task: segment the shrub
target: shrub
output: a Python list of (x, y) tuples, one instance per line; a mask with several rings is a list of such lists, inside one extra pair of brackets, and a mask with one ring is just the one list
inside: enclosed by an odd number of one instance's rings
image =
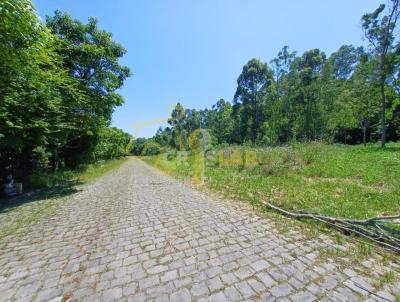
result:
[(146, 156), (151, 156), (160, 154), (162, 149), (160, 145), (156, 142), (151, 140), (145, 143), (143, 149), (141, 153), (141, 155)]
[(174, 160), (177, 156), (177, 151), (175, 150), (168, 152), (167, 156), (167, 160), (170, 161)]

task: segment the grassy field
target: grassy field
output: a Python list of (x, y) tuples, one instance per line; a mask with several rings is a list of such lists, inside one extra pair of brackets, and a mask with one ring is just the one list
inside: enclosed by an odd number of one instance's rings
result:
[[(303, 210), (336, 217), (355, 218), (364, 218), (382, 215), (400, 214), (400, 143), (390, 143), (385, 150), (376, 145), (358, 146), (328, 145), (320, 143), (310, 143), (308, 144), (295, 144), (287, 147), (265, 148), (233, 147), (212, 150), (206, 153), (203, 173), (205, 181), (205, 187), (231, 198), (236, 198), (256, 203), (267, 201), (288, 210)], [(199, 173), (199, 160), (191, 153), (173, 153), (144, 158), (145, 161), (171, 175), (181, 178), (190, 178)]]

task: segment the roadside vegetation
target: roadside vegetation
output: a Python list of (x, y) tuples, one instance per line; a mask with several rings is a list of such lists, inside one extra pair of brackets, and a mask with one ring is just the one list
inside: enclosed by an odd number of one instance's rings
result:
[[(348, 234), (361, 235), (390, 250), (399, 252), (400, 230), (399, 226), (400, 204), (400, 143), (390, 143), (383, 149), (378, 145), (356, 146), (336, 145), (314, 142), (312, 143), (299, 143), (273, 148), (261, 148), (238, 146), (209, 148), (203, 151), (171, 151), (160, 155), (143, 157), (146, 162), (172, 176), (195, 185), (201, 189), (205, 189), (226, 198), (248, 202), (261, 211), (277, 211), (285, 215), (287, 211), (291, 213), (291, 217), (298, 215), (309, 215), (308, 221), (324, 222), (324, 225), (332, 226)], [(374, 222), (364, 225), (359, 225), (353, 221), (367, 221), (373, 218), (390, 216), (396, 218)]]
[[(204, 185), (210, 189), (220, 193), (229, 198), (236, 198), (257, 203), (268, 201), (287, 210), (294, 211), (302, 210), (329, 216), (362, 219), (370, 217), (392, 215), (399, 212), (400, 202), (400, 143), (389, 143), (386, 149), (382, 149), (376, 144), (361, 146), (331, 145), (320, 143), (300, 143), (282, 147), (268, 148), (234, 147), (212, 149), (205, 153), (204, 167)], [(196, 173), (195, 156), (193, 152), (172, 152), (151, 157), (144, 157), (145, 161), (173, 176), (183, 179), (191, 180)]]
[(106, 174), (110, 171), (118, 167), (122, 164), (128, 160), (127, 157), (122, 157), (124, 158), (105, 160), (107, 161), (98, 161), (92, 164), (89, 164), (78, 169), (72, 170), (62, 170), (46, 172), (46, 171), (41, 172), (37, 172), (30, 176), (30, 178), (27, 184), (28, 189), (53, 188), (69, 184), (76, 184), (89, 183), (97, 178)]
[(29, 0), (5, 0), (0, 3), (0, 188), (12, 178), (16, 182), (24, 182), (24, 187), (31, 186), (50, 185), (68, 179), (86, 167), (100, 161), (120, 158), (131, 152), (132, 137), (121, 130), (110, 126), (113, 110), (125, 102), (118, 91), (123, 85), (126, 78), (130, 76), (129, 68), (118, 63), (125, 54), (127, 49), (112, 39), (112, 34), (99, 28), (97, 19), (91, 17), (87, 23), (74, 19), (67, 13), (56, 11), (53, 16), (47, 16), (45, 21), (39, 18), (33, 3)]

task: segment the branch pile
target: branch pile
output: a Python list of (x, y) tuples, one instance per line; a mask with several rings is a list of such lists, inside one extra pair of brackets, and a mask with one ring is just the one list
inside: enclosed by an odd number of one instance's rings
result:
[(387, 249), (395, 252), (400, 253), (400, 228), (395, 228), (394, 225), (400, 225), (400, 215), (392, 216), (375, 217), (363, 220), (356, 220), (331, 217), (305, 211), (291, 212), (264, 201), (263, 204), (277, 212), (281, 213), (285, 216), (297, 219), (309, 219), (318, 221), (333, 227), (347, 234), (354, 234), (366, 238)]

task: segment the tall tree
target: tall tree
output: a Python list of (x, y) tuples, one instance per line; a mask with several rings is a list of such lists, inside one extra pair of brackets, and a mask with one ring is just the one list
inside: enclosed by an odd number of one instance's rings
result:
[(67, 133), (76, 128), (77, 118), (73, 107), (85, 99), (78, 86), (77, 81), (68, 76), (62, 65), (62, 60), (55, 50), (58, 41), (38, 19), (32, 4), (29, 0), (0, 2), (0, 101), (1, 106), (0, 115), (0, 157), (11, 161), (24, 177), (29, 173), (35, 158), (41, 157), (41, 162), (47, 163), (53, 152), (53, 157), (57, 157), (53, 151), (58, 146), (67, 144)]
[(170, 128), (168, 127), (164, 128), (164, 130), (161, 126), (157, 131), (154, 137), (154, 140), (161, 146), (165, 147), (167, 146), (171, 146), (173, 142), (172, 137), (172, 132)]
[(272, 65), (276, 83), (277, 87), (277, 92), (281, 95), (283, 91), (282, 83), (285, 78), (289, 73), (293, 62), (296, 56), (296, 52), (290, 52), (289, 50), (289, 46), (284, 46), (281, 51), (280, 50), (277, 56), (277, 57), (270, 61)]
[(293, 83), (297, 90), (300, 102), (297, 105), (297, 128), (299, 128), (300, 132), (304, 132), (305, 137), (309, 140), (314, 140), (317, 136), (317, 130), (320, 120), (318, 98), (319, 89), (317, 80), (319, 79), (326, 59), (325, 53), (320, 51), (319, 49), (314, 49), (307, 51), (300, 57), (295, 59), (293, 63), (293, 72), (292, 76), (294, 81)]
[(388, 76), (392, 71), (393, 63), (391, 59), (393, 56), (390, 55), (394, 50), (396, 44), (395, 41), (395, 30), (400, 14), (400, 0), (389, 0), (389, 4), (388, 6), (381, 4), (374, 12), (366, 14), (362, 17), (362, 25), (365, 36), (368, 40), (374, 53), (379, 57), (380, 64), (379, 65), (381, 104), (381, 144), (384, 148), (387, 139), (386, 136), (386, 107), (387, 107), (385, 91), (385, 87)]
[(54, 16), (46, 18), (47, 25), (60, 40), (57, 50), (62, 57), (64, 66), (72, 77), (78, 80), (80, 89), (89, 97), (90, 102), (81, 103), (73, 109), (81, 115), (81, 125), (75, 131), (70, 133), (68, 146), (62, 149), (62, 153), (71, 167), (79, 164), (79, 159), (86, 158), (82, 155), (92, 151), (96, 142), (96, 134), (101, 128), (110, 124), (112, 114), (115, 107), (123, 104), (123, 97), (116, 92), (123, 84), (125, 79), (131, 74), (129, 68), (119, 64), (119, 60), (127, 53), (124, 47), (112, 39), (112, 34), (98, 28), (96, 19), (91, 17), (86, 25), (78, 20), (73, 20), (69, 14), (56, 11)]
[(332, 53), (326, 63), (325, 68), (326, 66), (326, 71), (330, 73), (333, 78), (341, 80), (348, 80), (352, 75), (356, 67), (359, 63), (362, 56), (366, 54), (363, 47), (356, 48), (352, 45), (342, 45), (336, 52)]
[(185, 127), (186, 117), (186, 112), (183, 106), (179, 103), (177, 103), (171, 114), (171, 116), (168, 120), (168, 122), (171, 126), (172, 130), (172, 134), (174, 145), (174, 147), (178, 149), (179, 150), (185, 150), (187, 147), (187, 141), (188, 133)]
[(210, 111), (209, 120), (207, 126), (211, 131), (211, 132), (216, 139), (218, 144), (227, 143), (231, 143), (231, 137), (233, 129), (232, 109), (232, 105), (228, 102), (227, 103), (224, 99), (220, 99), (216, 104), (212, 106), (212, 110)]
[(262, 112), (260, 104), (262, 100), (262, 94), (273, 81), (273, 74), (270, 68), (264, 63), (257, 59), (251, 59), (244, 67), (237, 81), (238, 86), (234, 98), (234, 104), (236, 108), (236, 114), (240, 111), (240, 115), (241, 136), (242, 140), (250, 139), (254, 144), (256, 142), (257, 136), (260, 131), (261, 121), (261, 114)]

